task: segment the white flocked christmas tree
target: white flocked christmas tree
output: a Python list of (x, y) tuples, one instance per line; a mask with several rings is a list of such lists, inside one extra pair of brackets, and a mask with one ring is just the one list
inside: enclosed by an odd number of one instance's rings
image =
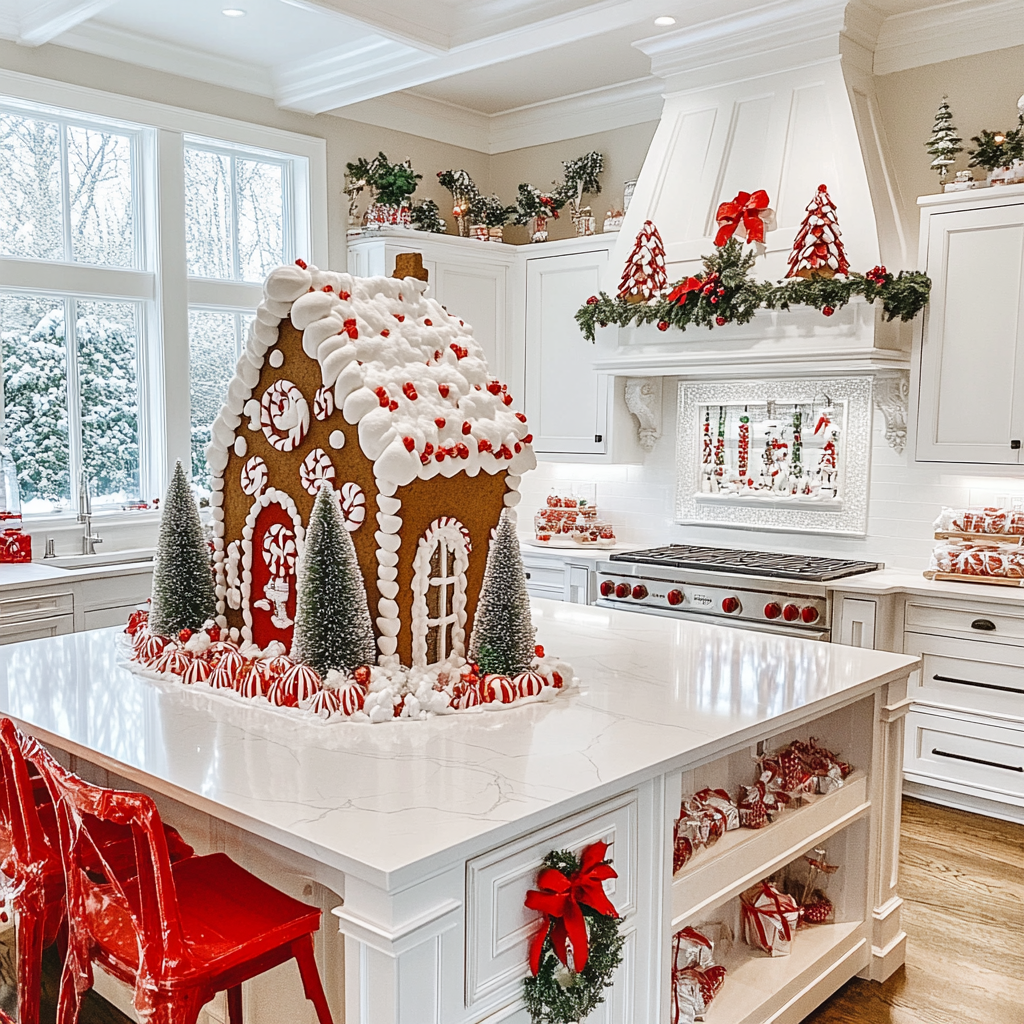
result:
[(666, 289), (667, 281), (664, 244), (656, 226), (652, 221), (648, 220), (644, 224), (637, 236), (633, 249), (626, 263), (621, 279), (618, 293), (619, 297), (631, 302), (650, 301)]
[(181, 462), (178, 460), (164, 500), (154, 571), (149, 627), (153, 633), (163, 636), (177, 636), (182, 629), (198, 630), (215, 615), (216, 598), (211, 571), (209, 548), (204, 537), (199, 513)]
[(371, 664), (375, 657), (375, 641), (364, 582), (351, 536), (345, 527), (337, 498), (329, 483), (325, 482), (318, 493), (310, 515), (298, 580), (297, 603), (292, 655), (296, 660), (310, 665), (323, 676), (331, 669), (346, 672)]
[(470, 648), (470, 656), (484, 674), (498, 674), (513, 677), (529, 669), (535, 654), (535, 630), (532, 624), (529, 598), (515, 524), (506, 509), (502, 515), (490, 545), (482, 588), (476, 612)]
[(949, 168), (955, 161), (956, 156), (962, 151), (962, 139), (958, 136), (956, 127), (952, 123), (952, 114), (946, 97), (944, 97), (936, 113), (931, 136), (925, 144), (929, 154), (934, 158), (929, 166), (939, 174), (941, 183), (945, 181)]

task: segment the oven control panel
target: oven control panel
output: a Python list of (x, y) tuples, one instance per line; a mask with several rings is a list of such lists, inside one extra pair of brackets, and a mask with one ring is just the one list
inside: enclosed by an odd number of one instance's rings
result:
[(706, 615), (752, 623), (757, 622), (795, 629), (828, 628), (828, 602), (826, 597), (786, 594), (782, 592), (741, 590), (715, 586), (645, 579), (601, 573), (598, 589), (600, 603), (606, 606), (641, 607), (671, 612)]

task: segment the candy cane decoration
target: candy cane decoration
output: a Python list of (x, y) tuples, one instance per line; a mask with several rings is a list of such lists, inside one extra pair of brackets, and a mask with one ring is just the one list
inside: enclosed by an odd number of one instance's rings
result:
[(268, 481), (268, 469), (264, 460), (258, 456), (252, 456), (243, 466), (240, 477), (240, 485), (243, 493), (253, 496), (257, 496), (262, 492)]
[(340, 503), (346, 529), (350, 532), (355, 532), (363, 523), (366, 517), (365, 494), (359, 485), (353, 482), (347, 482), (341, 486), (340, 497)]
[(268, 441), (279, 451), (288, 452), (296, 448), (302, 441), (308, 432), (310, 420), (308, 403), (296, 385), (286, 380), (278, 380), (273, 383), (263, 395), (260, 406), (262, 430)]
[(303, 487), (308, 493), (315, 496), (318, 492), (323, 481), (333, 481), (335, 477), (335, 469), (328, 455), (320, 448), (314, 448), (303, 461), (300, 467), (300, 480)]
[(276, 628), (286, 628), (294, 623), (287, 613), (287, 604), (291, 588), (289, 577), (294, 576), (297, 557), (297, 549), (294, 532), (282, 523), (273, 523), (264, 537), (262, 548), (263, 557), (270, 572), (270, 579), (264, 587), (264, 598), (255, 602), (253, 606), (272, 611), (271, 621)]
[(328, 419), (335, 409), (335, 404), (333, 391), (329, 388), (324, 387), (320, 387), (315, 394), (313, 410), (316, 419), (322, 421)]

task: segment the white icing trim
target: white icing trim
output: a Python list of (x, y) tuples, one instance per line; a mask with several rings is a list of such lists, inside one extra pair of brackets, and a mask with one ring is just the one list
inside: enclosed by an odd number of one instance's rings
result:
[[(412, 633), (412, 662), (414, 667), (425, 667), (427, 663), (427, 638), (430, 628), (439, 625), (443, 629), (451, 623), (452, 652), (444, 651), (445, 656), (452, 653), (460, 657), (465, 657), (465, 628), (467, 620), (467, 586), (466, 573), (472, 548), (468, 531), (458, 520), (450, 517), (443, 517), (433, 521), (419, 541), (413, 564), (411, 629)], [(440, 546), (452, 555), (451, 576), (431, 578), (430, 565), (433, 553)], [(439, 584), (446, 598), (440, 619), (430, 619), (427, 604), (427, 593), (430, 587)], [(451, 587), (451, 606), (448, 610), (447, 597), (449, 583)]]

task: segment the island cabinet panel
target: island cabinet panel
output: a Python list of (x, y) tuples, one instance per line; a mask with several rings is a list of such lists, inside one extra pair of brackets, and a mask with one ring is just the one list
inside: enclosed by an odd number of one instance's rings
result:
[(523, 905), (527, 890), (534, 888), (543, 857), (552, 850), (569, 849), (578, 854), (583, 848), (601, 840), (607, 843), (618, 877), (604, 884), (607, 894), (620, 913), (627, 920), (637, 911), (636, 872), (638, 835), (637, 822), (637, 797), (635, 792), (595, 812), (586, 812), (526, 837), (510, 847), (504, 847), (470, 861), (467, 866), (468, 921), (470, 941), (467, 948), (467, 1005), (472, 1008), (501, 998), (517, 996), (528, 958), (529, 944), (538, 926), (538, 915)]

